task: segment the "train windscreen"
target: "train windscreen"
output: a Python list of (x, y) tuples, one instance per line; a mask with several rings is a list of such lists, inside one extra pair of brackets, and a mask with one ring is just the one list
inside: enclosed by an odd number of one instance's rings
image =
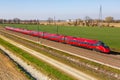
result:
[(101, 46), (99, 45), (106, 47), (104, 48), (108, 48), (108, 46), (101, 41), (100, 41), (95, 45), (99, 46)]

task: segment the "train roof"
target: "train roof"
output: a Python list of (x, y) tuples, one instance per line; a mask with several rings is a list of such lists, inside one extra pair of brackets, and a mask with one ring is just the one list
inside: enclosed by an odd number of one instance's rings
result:
[(77, 37), (69, 36), (65, 36), (68, 38), (74, 40), (85, 41), (83, 42), (95, 43), (99, 42), (99, 40), (88, 39), (86, 38)]
[[(90, 39), (78, 37), (68, 36), (64, 36), (66, 37), (73, 40), (77, 40), (91, 43), (96, 43), (100, 41), (97, 40)], [(37, 33), (39, 32), (37, 31), (30, 30), (19, 28), (15, 28), (7, 26), (5, 27), (8, 28), (12, 29), (17, 30), (30, 31)], [(47, 35), (56, 36), (63, 36), (65, 35), (51, 33), (45, 32), (43, 32)], [(41, 33), (40, 31), (39, 33)]]

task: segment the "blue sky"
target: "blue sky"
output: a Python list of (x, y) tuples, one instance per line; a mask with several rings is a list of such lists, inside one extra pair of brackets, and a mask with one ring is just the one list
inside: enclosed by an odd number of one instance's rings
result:
[(84, 19), (86, 15), (94, 19), (98, 18), (99, 12), (99, 8), (101, 4), (102, 6), (102, 13), (103, 19), (107, 16), (112, 16), (116, 19), (120, 19), (120, 0), (0, 0), (0, 18), (8, 19), (12, 19), (16, 17), (22, 19), (48, 19), (48, 17), (56, 17), (56, 19), (74, 19), (79, 18)]

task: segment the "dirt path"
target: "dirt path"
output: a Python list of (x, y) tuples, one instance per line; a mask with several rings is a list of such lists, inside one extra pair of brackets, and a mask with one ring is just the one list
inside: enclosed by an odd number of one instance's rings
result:
[[(77, 70), (64, 64), (52, 59), (53, 58), (50, 58), (39, 53), (35, 51), (21, 45), (17, 43), (2, 36), (0, 37), (7, 41), (13, 44), (14, 45), (19, 47), (20, 48), (21, 48), (26, 51), (35, 56), (41, 59), (54, 66), (60, 69), (70, 75), (74, 77), (78, 80), (96, 80), (96, 79), (86, 74), (84, 74), (84, 73)], [(61, 68), (61, 66), (62, 66), (62, 67)]]
[[(0, 53), (0, 80), (28, 80), (28, 78), (21, 72), (17, 69), (15, 64), (6, 56), (4, 54)], [(19, 75), (19, 76), (18, 77), (18, 75)]]

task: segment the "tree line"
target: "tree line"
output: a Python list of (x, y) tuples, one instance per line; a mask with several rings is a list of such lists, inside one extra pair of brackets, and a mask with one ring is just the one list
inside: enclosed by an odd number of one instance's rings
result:
[(68, 19), (67, 21), (65, 20), (56, 20), (53, 18), (49, 17), (48, 20), (22, 20), (18, 18), (10, 19), (6, 20), (8, 19), (0, 19), (0, 24), (41, 24), (39, 23), (44, 22), (50, 24), (56, 24), (60, 22), (65, 22), (69, 25), (73, 25), (76, 26), (80, 25), (85, 26), (98, 26), (103, 23), (108, 23), (108, 27), (109, 25), (109, 23), (114, 23), (112, 22), (116, 23), (120, 23), (120, 20), (114, 20), (114, 18), (110, 16), (104, 18), (106, 19), (102, 20), (98, 19), (93, 19), (88, 16), (86, 16), (84, 20), (80, 19), (80, 18), (72, 20), (73, 19)]

